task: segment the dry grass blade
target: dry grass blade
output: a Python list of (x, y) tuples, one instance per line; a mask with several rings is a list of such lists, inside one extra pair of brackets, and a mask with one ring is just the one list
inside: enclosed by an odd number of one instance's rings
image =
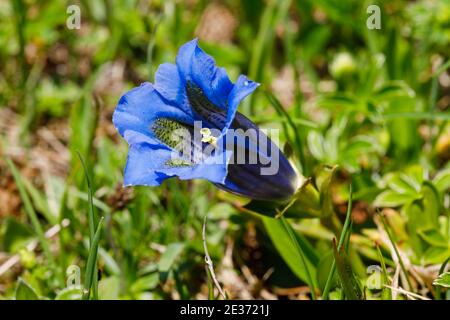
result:
[(217, 279), (214, 269), (213, 263), (208, 252), (206, 240), (206, 228), (207, 216), (205, 216), (203, 226), (202, 233), (203, 245), (205, 253), (205, 262), (207, 266), (209, 273), (209, 275), (214, 283), (215, 286), (224, 299), (227, 299), (226, 293), (225, 293)]

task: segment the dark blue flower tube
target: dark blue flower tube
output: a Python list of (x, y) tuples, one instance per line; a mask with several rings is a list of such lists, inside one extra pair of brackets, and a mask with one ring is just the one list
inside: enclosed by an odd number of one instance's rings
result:
[(175, 64), (166, 63), (159, 66), (155, 76), (155, 84), (146, 83), (125, 93), (121, 98), (113, 116), (114, 125), (129, 144), (129, 152), (124, 175), (125, 186), (138, 185), (156, 186), (161, 184), (165, 179), (176, 176), (182, 179), (207, 179), (223, 190), (254, 199), (272, 201), (283, 201), (288, 199), (296, 192), (298, 181), (297, 174), (289, 162), (272, 140), (267, 137), (255, 124), (237, 111), (239, 103), (257, 88), (258, 84), (241, 75), (233, 85), (228, 77), (224, 68), (216, 67), (214, 60), (199, 48), (196, 39), (187, 43), (180, 48)]

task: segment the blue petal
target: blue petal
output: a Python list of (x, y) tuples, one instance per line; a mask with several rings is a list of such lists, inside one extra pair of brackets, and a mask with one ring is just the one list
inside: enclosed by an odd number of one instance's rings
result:
[[(269, 200), (282, 201), (291, 197), (296, 190), (298, 182), (297, 174), (289, 162), (273, 141), (270, 140), (256, 125), (243, 115), (237, 111), (234, 120), (231, 126), (232, 129), (240, 129), (244, 132), (250, 129), (255, 131), (255, 138), (246, 139), (246, 135), (240, 136), (238, 131), (233, 132), (238, 135), (234, 137), (235, 145), (234, 151), (238, 154), (252, 155), (259, 160), (256, 164), (247, 163), (243, 164), (238, 163), (235, 156), (232, 163), (229, 163), (227, 179), (223, 185), (216, 185), (220, 188), (241, 195), (260, 200)], [(270, 163), (271, 168), (279, 168), (273, 175), (262, 175), (261, 168), (268, 168)], [(261, 145), (261, 139), (266, 142)], [(228, 139), (234, 136), (229, 136)]]
[(150, 143), (147, 140), (142, 134), (130, 134), (129, 141), (133, 142), (130, 146), (127, 162), (124, 175), (124, 182), (125, 186), (137, 185), (156, 186), (161, 184), (164, 180), (177, 175), (181, 180), (198, 179), (206, 179), (212, 182), (221, 184), (225, 181), (227, 174), (227, 158), (223, 162), (224, 155), (220, 154), (207, 158), (204, 162), (190, 167), (173, 167), (166, 164), (174, 155), (172, 151), (164, 146)]
[(238, 106), (242, 100), (254, 91), (260, 84), (250, 80), (244, 75), (240, 75), (238, 79), (228, 97), (228, 102), (227, 121), (225, 127), (229, 128), (235, 117)]
[(233, 86), (226, 73), (225, 69), (216, 67), (214, 59), (197, 46), (195, 49), (192, 60), (191, 71), (191, 76), (196, 84), (202, 89), (208, 99), (214, 104), (222, 109), (226, 109), (228, 96), (233, 88)]
[(226, 108), (228, 101), (228, 96), (232, 89), (233, 89), (233, 85), (228, 76), (224, 68), (217, 68), (213, 78), (211, 82), (212, 102), (216, 102), (218, 106)]
[(203, 92), (208, 99), (215, 105), (220, 108), (227, 110), (227, 120), (222, 131), (223, 134), (234, 119), (235, 113), (239, 104), (245, 97), (253, 92), (259, 85), (259, 84), (250, 80), (245, 76), (241, 75), (234, 85), (229, 79), (224, 68), (216, 67), (214, 59), (198, 47), (198, 40), (195, 39), (182, 46), (179, 50), (177, 57), (176, 62), (181, 78), (181, 83), (189, 81), (193, 81)]
[(226, 109), (228, 96), (233, 88), (233, 85), (228, 76), (224, 68), (217, 67), (213, 58), (197, 46), (198, 40), (194, 39), (181, 47), (178, 53), (176, 61), (181, 77), (186, 81), (193, 81), (204, 93), (209, 100), (219, 108)]
[(163, 100), (161, 96), (155, 89), (153, 85), (149, 83), (144, 83), (139, 86), (129, 91), (122, 96), (113, 115), (113, 122), (119, 133), (125, 137), (125, 132), (128, 130), (139, 132), (150, 137), (155, 138), (151, 129), (151, 125), (157, 117), (166, 117), (189, 123), (193, 123), (192, 117), (179, 107), (168, 104), (168, 102)]
[(179, 107), (181, 109), (187, 114), (192, 116), (193, 114), (188, 102), (186, 95), (185, 83), (184, 79), (180, 78), (180, 74), (178, 69), (175, 64), (168, 63), (164, 63), (159, 66), (156, 72), (155, 77), (155, 83), (154, 87), (161, 95), (165, 99), (172, 104)]
[(176, 64), (179, 70), (181, 77), (186, 80), (191, 80), (190, 76), (191, 74), (191, 64), (195, 49), (196, 49), (198, 41), (197, 39), (193, 39), (180, 47), (176, 59)]
[(191, 72), (189, 75), (194, 82), (208, 95), (211, 90), (211, 83), (214, 76), (216, 68), (214, 60), (211, 56), (207, 55), (203, 50), (196, 46), (193, 53), (191, 64)]
[(160, 148), (164, 149), (171, 150), (170, 148), (160, 143), (159, 141), (152, 137), (133, 130), (126, 130), (124, 136), (125, 140), (127, 141), (130, 146), (140, 144), (147, 144), (152, 145), (156, 148)]
[[(278, 171), (272, 175), (262, 175), (261, 169), (268, 166), (260, 163), (254, 164), (230, 164), (228, 167), (228, 174), (224, 184), (217, 184), (218, 187), (231, 192), (254, 199), (282, 201), (290, 198), (296, 191), (298, 183), (298, 179), (296, 174), (292, 167), (282, 153), (277, 149), (279, 153)], [(272, 161), (276, 161), (275, 157)], [(273, 162), (271, 166), (275, 165)]]
[(124, 185), (127, 186), (136, 185), (157, 186), (168, 177), (164, 174), (156, 171), (158, 168), (163, 166), (166, 161), (170, 158), (171, 151), (169, 150), (160, 148), (156, 146), (144, 143), (130, 145), (127, 162), (125, 167), (124, 178)]
[(182, 180), (201, 179), (205, 179), (215, 183), (224, 184), (227, 174), (227, 164), (229, 160), (230, 155), (229, 153), (225, 154), (218, 152), (214, 155), (209, 157), (203, 162), (199, 164), (195, 165), (191, 167), (174, 167), (164, 168), (156, 171), (165, 174), (169, 176), (178, 176)]

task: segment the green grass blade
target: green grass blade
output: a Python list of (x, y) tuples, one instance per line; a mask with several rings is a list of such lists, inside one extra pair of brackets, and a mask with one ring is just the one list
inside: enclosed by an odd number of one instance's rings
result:
[(94, 215), (93, 194), (92, 187), (88, 173), (87, 167), (80, 153), (77, 150), (77, 154), (82, 164), (87, 184), (88, 188), (88, 194), (89, 210), (89, 214), (88, 219), (89, 227), (90, 241), (92, 242), (95, 232), (95, 220)]
[(344, 246), (338, 248), (336, 244), (336, 240), (334, 238), (333, 243), (333, 250), (334, 258), (337, 270), (341, 283), (344, 293), (347, 299), (354, 300), (363, 300), (363, 294), (360, 287), (358, 281), (355, 276), (345, 249)]
[(391, 119), (406, 119), (427, 120), (435, 120), (450, 121), (450, 112), (404, 112), (402, 113), (387, 113), (382, 115), (384, 119), (390, 120)]
[(159, 25), (162, 19), (162, 15), (158, 15), (155, 19), (150, 39), (147, 46), (147, 69), (149, 73), (149, 79), (153, 79), (155, 70), (154, 69), (154, 52), (156, 41), (156, 37)]
[(297, 152), (300, 162), (300, 171), (306, 176), (309, 174), (304, 170), (306, 169), (305, 164), (305, 158), (302, 145), (302, 142), (298, 128), (295, 124), (290, 115), (288, 114), (279, 101), (272, 93), (266, 91), (266, 96), (269, 101), (275, 109), (279, 114), (285, 117), (289, 125), (294, 133), (294, 138)]
[(305, 255), (300, 245), (295, 236), (291, 226), (289, 224), (286, 219), (282, 216), (281, 219), (282, 222), (284, 227), (292, 242), (296, 248), (301, 258), (301, 261), (306, 273), (309, 288), (310, 288), (311, 295), (313, 300), (316, 300), (316, 296), (314, 284), (313, 280), (306, 261)]
[(438, 67), (434, 73), (433, 72), (433, 77), (436, 78), (438, 77), (449, 68), (450, 68), (450, 60), (447, 60), (445, 63)]
[[(95, 234), (95, 227), (96, 229), (95, 223), (93, 197), (93, 191), (86, 164), (85, 163), (81, 155), (77, 150), (77, 154), (82, 164), (87, 184), (88, 188), (88, 196), (89, 208), (88, 213), (89, 211), (88, 218), (89, 230), (91, 251), (92, 249), (92, 245), (94, 240)], [(98, 280), (96, 276), (93, 280), (93, 295), (94, 299), (97, 299), (98, 293)], [(94, 264), (97, 265), (97, 261), (95, 260)], [(95, 259), (97, 259), (97, 255), (95, 255)]]
[(12, 5), (14, 10), (15, 16), (16, 29), (19, 47), (19, 54), (21, 77), (21, 87), (24, 88), (27, 76), (28, 68), (26, 60), (25, 49), (26, 45), (25, 30), (27, 20), (26, 17), (26, 11), (27, 13), (25, 1), (21, 0), (13, 0)]
[[(278, 23), (286, 18), (291, 2), (291, 0), (280, 1), (270, 0), (262, 15), (259, 30), (254, 43), (249, 68), (249, 78), (260, 83), (263, 77), (264, 66), (271, 52), (276, 35), (276, 27)], [(254, 105), (255, 95), (251, 95), (248, 99), (244, 101), (244, 112), (250, 114), (254, 114)]]
[(408, 291), (412, 291), (413, 286), (412, 285), (410, 280), (408, 276), (407, 270), (405, 266), (402, 258), (400, 254), (396, 245), (390, 229), (386, 221), (384, 216), (380, 214), (380, 219), (384, 227), (390, 241), (393, 247), (403, 273), (407, 281), (408, 287)]
[(215, 300), (214, 289), (213, 279), (212, 278), (209, 270), (207, 266), (205, 266), (205, 270), (207, 275), (208, 295), (208, 300)]
[[(389, 284), (389, 278), (387, 270), (385, 261), (379, 246), (377, 244), (376, 246), (378, 258), (382, 268), (383, 281), (383, 285), (385, 285)], [(387, 287), (383, 287), (381, 294), (382, 299), (385, 300), (391, 300), (392, 298), (391, 290)]]
[(296, 57), (294, 38), (296, 33), (292, 25), (292, 21), (286, 19), (285, 25), (285, 30), (284, 45), (286, 53), (286, 59), (289, 63), (293, 71), (294, 80), (294, 84), (295, 90), (294, 88), (295, 106), (295, 113), (296, 117), (300, 117), (302, 109), (302, 101), (303, 97), (300, 88), (300, 69), (297, 63), (297, 55)]
[(24, 183), (21, 175), (13, 163), (9, 158), (6, 158), (6, 161), (12, 173), (15, 180), (17, 186), (27, 214), (32, 224), (34, 230), (38, 238), (40, 244), (50, 266), (53, 270), (60, 284), (62, 284), (63, 280), (50, 249), (50, 245), (48, 240), (45, 236), (44, 232), (30, 199), (26, 191)]
[[(351, 219), (352, 205), (352, 186), (350, 183), (349, 192), (349, 198), (347, 210), (346, 217), (343, 228), (342, 229), (339, 241), (338, 248), (341, 248), (343, 245), (349, 229)], [(331, 288), (332, 281), (336, 267), (336, 261), (334, 260), (324, 288), (324, 290), (322, 294), (322, 298), (323, 300), (327, 300), (328, 299), (329, 291)]]
[[(86, 271), (85, 276), (85, 282), (83, 294), (83, 299), (88, 300), (90, 296), (91, 287), (97, 283), (97, 266), (96, 268), (97, 261), (97, 257), (99, 242), (101, 235), (102, 228), (104, 219), (105, 218), (101, 217), (94, 235), (93, 241), (91, 242), (90, 247), (87, 263)], [(95, 295), (93, 299), (96, 299)]]

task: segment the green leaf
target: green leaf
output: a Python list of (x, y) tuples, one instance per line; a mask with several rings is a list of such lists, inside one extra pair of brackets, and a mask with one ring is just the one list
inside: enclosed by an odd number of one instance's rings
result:
[(150, 274), (140, 278), (132, 284), (130, 290), (135, 293), (139, 293), (140, 292), (153, 290), (159, 283), (159, 274), (156, 272)]
[(99, 283), (98, 293), (99, 295), (99, 299), (104, 300), (117, 300), (119, 299), (120, 287), (120, 278), (117, 276), (112, 276), (102, 279)]
[(208, 214), (209, 219), (215, 220), (222, 219), (228, 219), (236, 210), (233, 206), (228, 203), (224, 203), (223, 202), (215, 204), (209, 209)]
[(408, 167), (405, 174), (402, 174), (402, 178), (406, 180), (410, 184), (415, 186), (417, 190), (421, 188), (420, 187), (424, 181), (424, 177), (425, 175), (423, 166), (418, 165), (415, 165)]
[(318, 102), (319, 105), (326, 108), (331, 108), (335, 109), (337, 107), (335, 106), (341, 107), (347, 110), (357, 110), (361, 108), (362, 106), (357, 99), (353, 96), (347, 93), (337, 93), (330, 95), (320, 99)]
[(437, 247), (429, 247), (423, 254), (421, 261), (421, 263), (426, 264), (439, 264), (443, 262), (449, 255), (450, 257), (450, 250), (449, 248)]
[[(334, 259), (333, 257), (333, 253), (330, 249), (329, 253), (322, 254), (317, 267), (317, 280), (320, 288), (323, 290), (324, 289), (329, 275), (332, 268), (333, 263)], [(333, 278), (330, 280), (331, 282), (330, 286), (332, 287), (336, 286), (338, 279), (336, 273), (333, 273)]]
[(448, 248), (449, 246), (448, 240), (436, 229), (434, 227), (433, 229), (419, 230), (418, 231), (419, 236), (426, 242), (430, 245), (433, 246)]
[(166, 273), (171, 269), (174, 263), (177, 258), (181, 253), (185, 246), (185, 244), (183, 243), (172, 243), (166, 247), (166, 249), (162, 255), (158, 263), (158, 268), (159, 272)]
[(319, 190), (320, 194), (321, 218), (331, 216), (334, 212), (333, 196), (331, 187), (333, 180), (335, 172), (336, 172), (337, 166), (322, 166), (319, 170), (316, 175), (316, 184)]
[(385, 179), (390, 189), (400, 194), (405, 194), (416, 195), (418, 191), (415, 187), (414, 184), (411, 184), (410, 180), (406, 179), (403, 175), (401, 175), (394, 173), (396, 174), (391, 174), (386, 176)]
[(381, 149), (377, 141), (374, 137), (360, 135), (350, 140), (346, 146), (341, 157), (342, 159), (346, 159), (350, 157), (356, 157), (374, 150)]
[[(442, 264), (439, 270), (439, 274), (441, 275), (445, 273), (444, 272), (448, 263), (450, 262), (450, 256), (446, 258), (446, 259)], [(442, 291), (440, 288), (436, 288), (435, 295), (435, 296), (437, 300), (441, 300), (442, 295)], [(447, 301), (450, 297), (450, 293), (449, 295), (450, 290), (447, 290)], [(435, 282), (437, 280), (436, 278)]]
[(26, 282), (21, 278), (19, 278), (15, 296), (16, 300), (39, 300), (38, 296), (33, 288)]
[(403, 205), (416, 199), (418, 197), (415, 195), (398, 193), (398, 192), (391, 190), (386, 190), (378, 195), (374, 201), (374, 205), (377, 207), (398, 207)]
[(347, 127), (348, 121), (348, 117), (346, 113), (342, 113), (337, 116), (332, 125), (330, 129), (326, 132), (325, 137), (323, 148), (326, 155), (326, 160), (330, 163), (336, 163), (339, 159), (340, 150), (340, 146), (339, 142), (344, 132)]
[(32, 200), (35, 207), (39, 212), (43, 214), (48, 222), (52, 224), (56, 224), (58, 222), (57, 217), (58, 216), (53, 215), (49, 207), (46, 196), (41, 192), (27, 179), (23, 177), (22, 178), (23, 182), (26, 189), (30, 196), (31, 200)]
[(408, 240), (410, 244), (412, 249), (413, 249), (417, 256), (421, 256), (425, 250), (424, 245), (422, 239), (417, 231), (423, 228), (427, 228), (427, 227), (424, 221), (423, 208), (420, 203), (414, 202), (404, 207), (404, 210), (408, 218), (406, 226), (409, 236)]
[(439, 193), (431, 182), (425, 181), (423, 184), (421, 191), (422, 197), (423, 195), (422, 202), (423, 206), (425, 215), (424, 215), (427, 219), (427, 224), (422, 227), (433, 226), (437, 228), (439, 227), (439, 223), (438, 219), (441, 209)]
[(55, 300), (81, 300), (82, 298), (82, 292), (81, 288), (65, 288), (59, 292), (55, 298)]
[(441, 171), (437, 173), (433, 180), (433, 183), (436, 188), (442, 193), (443, 193), (447, 192), (450, 188), (450, 168)]
[[(302, 258), (286, 232), (281, 220), (262, 216), (262, 221), (267, 232), (274, 245), (278, 252), (295, 275), (300, 279), (306, 283), (308, 283), (307, 273), (300, 262)], [(312, 261), (318, 262), (318, 258), (315, 254), (313, 250), (309, 249), (305, 242), (297, 235), (297, 239), (305, 254), (307, 262), (307, 264), (314, 282), (314, 286), (317, 287), (315, 263)]]
[(444, 273), (439, 275), (439, 277), (433, 281), (433, 285), (442, 286), (440, 287), (450, 288), (450, 272), (446, 272)]
[(372, 97), (376, 101), (385, 101), (389, 100), (393, 98), (402, 97), (411, 97), (415, 96), (415, 92), (403, 81), (393, 81), (384, 85), (380, 88), (374, 91)]
[(322, 160), (325, 158), (324, 143), (324, 139), (322, 135), (318, 132), (313, 130), (314, 131), (310, 131), (307, 137), (307, 140), (308, 148), (312, 155), (318, 160)]
[(98, 251), (99, 257), (101, 257), (101, 259), (105, 265), (105, 270), (107, 270), (108, 274), (113, 275), (120, 275), (121, 271), (121, 270), (118, 264), (115, 260), (106, 250), (99, 246)]

